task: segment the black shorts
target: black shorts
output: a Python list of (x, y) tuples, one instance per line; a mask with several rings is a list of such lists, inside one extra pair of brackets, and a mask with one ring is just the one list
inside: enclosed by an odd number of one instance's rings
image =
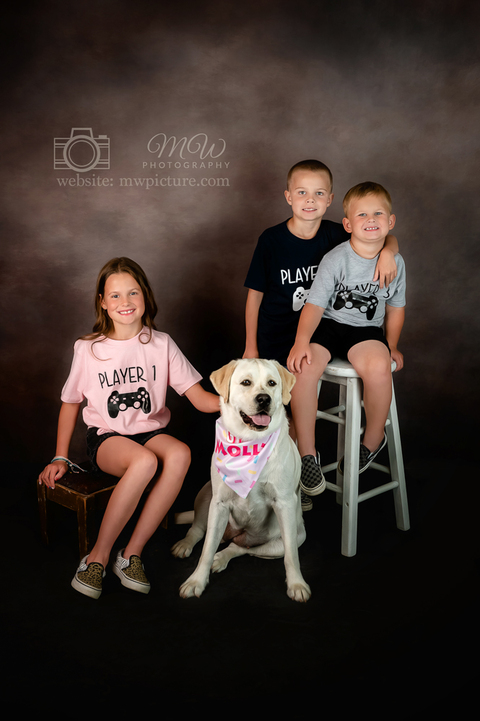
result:
[(143, 446), (152, 438), (165, 432), (165, 428), (147, 432), (131, 435), (123, 435), (116, 432), (108, 432), (104, 434), (98, 435), (98, 428), (93, 427), (89, 427), (86, 434), (87, 454), (91, 464), (95, 472), (99, 472), (100, 470), (96, 462), (97, 451), (101, 444), (108, 438), (115, 436), (120, 436), (131, 440)]
[(327, 349), (330, 353), (332, 358), (348, 359), (348, 353), (351, 348), (359, 343), (370, 340), (376, 340), (382, 343), (390, 350), (382, 328), (377, 326), (353, 326), (340, 323), (328, 318), (322, 318), (317, 328), (311, 338), (311, 343), (315, 343)]

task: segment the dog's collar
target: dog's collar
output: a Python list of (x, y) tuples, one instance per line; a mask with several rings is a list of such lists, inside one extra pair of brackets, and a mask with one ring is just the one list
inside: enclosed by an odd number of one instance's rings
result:
[(258, 479), (276, 444), (280, 432), (280, 428), (268, 436), (261, 439), (256, 443), (252, 441), (244, 441), (234, 436), (224, 428), (221, 417), (216, 421), (216, 440), (214, 458), (216, 468), (223, 481), (242, 498), (246, 498)]

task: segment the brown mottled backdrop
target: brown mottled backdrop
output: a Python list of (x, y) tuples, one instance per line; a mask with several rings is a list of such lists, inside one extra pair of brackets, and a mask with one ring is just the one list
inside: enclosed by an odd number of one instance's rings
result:
[[(111, 256), (129, 255), (146, 268), (159, 303), (158, 327), (170, 333), (205, 378), (218, 366), (242, 354), (244, 339), (244, 279), (259, 233), (290, 215), (283, 197), (286, 171), (295, 161), (318, 157), (334, 170), (335, 201), (327, 217), (341, 221), (341, 200), (348, 187), (367, 178), (381, 182), (392, 192), (397, 220), (396, 233), (408, 268), (408, 314), (402, 342), (406, 367), (396, 378), (403, 434), (409, 464), (422, 457), (426, 449), (463, 457), (476, 430), (478, 393), (479, 135), (478, 3), (459, 0), (385, 2), (312, 2), (304, 5), (283, 1), (179, 3), (101, 0), (94, 2), (22, 2), (8, 13), (3, 45), (1, 204), (2, 236), (2, 456), (37, 466), (53, 455), (60, 390), (69, 370), (75, 338), (91, 329), (93, 288), (98, 270)], [(197, 466), (208, 458), (212, 419), (193, 411), (186, 400), (172, 397), (173, 430), (193, 446)], [(95, 158), (85, 143), (72, 146), (68, 165), (55, 162), (54, 139), (59, 159), (73, 128), (90, 128), (101, 150)], [(77, 429), (72, 456), (83, 456), (83, 430)], [(159, 156), (162, 134), (171, 141)], [(201, 481), (196, 472), (188, 483), (197, 488)]]
[[(148, 713), (198, 717), (200, 709), (241, 708), (254, 715), (266, 709), (273, 718), (312, 711), (347, 719), (364, 711), (372, 719), (433, 718), (439, 709), (457, 719), (470, 717), (478, 687), (478, 520), (479, 290), (479, 3), (472, 0), (235, 0), (167, 2), (160, 0), (20, 0), (2, 5), (1, 217), (1, 296), (2, 461), (0, 497), (3, 683), (18, 707), (84, 718), (86, 710)], [(91, 601), (69, 587), (78, 557), (74, 516), (56, 515), (55, 538), (47, 549), (40, 540), (34, 479), (54, 452), (60, 392), (70, 368), (74, 339), (92, 329), (94, 282), (101, 266), (114, 255), (129, 255), (147, 269), (159, 306), (158, 325), (172, 336), (207, 380), (210, 372), (244, 351), (245, 276), (259, 233), (290, 216), (283, 194), (288, 167), (307, 157), (318, 157), (333, 169), (335, 199), (327, 217), (342, 220), (341, 199), (350, 186), (364, 180), (377, 180), (391, 190), (397, 221), (395, 230), (408, 271), (408, 313), (402, 341), (406, 367), (395, 377), (413, 528), (407, 533), (396, 530), (389, 494), (362, 505), (357, 557), (340, 556), (340, 511), (332, 494), (324, 494), (305, 517), (307, 540), (301, 549), (302, 568), (314, 594), (308, 604), (294, 604), (285, 596), (283, 562), (246, 558), (212, 581), (203, 599), (183, 601), (177, 591), (198, 560), (200, 547), (186, 560), (174, 559), (168, 549), (186, 530), (172, 523), (150, 540), (144, 558), (153, 593), (141, 598), (120, 586), (109, 567), (101, 600)], [(176, 506), (189, 509), (195, 493), (207, 478), (215, 421), (171, 393), (172, 432), (192, 446), (193, 462)], [(74, 459), (84, 459), (84, 430), (79, 422), (70, 453)], [(90, 128), (96, 145), (69, 141), (74, 128)], [(163, 136), (171, 141), (161, 154)]]

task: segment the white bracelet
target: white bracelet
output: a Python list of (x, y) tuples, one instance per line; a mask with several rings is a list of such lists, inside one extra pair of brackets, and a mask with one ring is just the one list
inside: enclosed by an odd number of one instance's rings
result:
[(62, 461), (66, 462), (68, 466), (70, 471), (74, 473), (77, 473), (81, 471), (86, 473), (86, 470), (82, 468), (68, 459), (64, 457), (59, 456), (55, 456), (51, 461), (52, 464), (55, 461)]

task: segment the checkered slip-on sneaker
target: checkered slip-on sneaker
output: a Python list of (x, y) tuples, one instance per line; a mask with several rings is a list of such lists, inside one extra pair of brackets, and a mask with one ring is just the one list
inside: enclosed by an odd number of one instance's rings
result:
[[(375, 459), (380, 452), (385, 446), (387, 442), (387, 437), (385, 433), (383, 439), (376, 450), (371, 453), (368, 448), (362, 444), (360, 444), (359, 459), (359, 475), (367, 469)], [(338, 471), (343, 475), (343, 464), (344, 460), (343, 456), (338, 465)]]
[(300, 494), (301, 496), (301, 504), (302, 512), (308, 511), (312, 509), (313, 507), (313, 503), (310, 497), (308, 496), (301, 490)]
[(326, 489), (326, 482), (321, 468), (319, 452), (316, 457), (309, 455), (302, 457), (302, 467), (300, 485), (303, 492), (309, 496), (315, 496), (320, 494)]
[(85, 556), (82, 560), (71, 583), (72, 587), (79, 592), (92, 598), (98, 599), (102, 592), (102, 580), (105, 575), (104, 567), (100, 563), (94, 562), (87, 564), (86, 561), (89, 556)]
[(132, 590), (146, 594), (149, 593), (151, 586), (145, 575), (144, 568), (142, 563), (140, 557), (136, 555), (132, 555), (129, 560), (124, 559), (122, 554), (124, 549), (118, 552), (116, 560), (113, 566), (114, 573), (120, 578), (122, 585)]

